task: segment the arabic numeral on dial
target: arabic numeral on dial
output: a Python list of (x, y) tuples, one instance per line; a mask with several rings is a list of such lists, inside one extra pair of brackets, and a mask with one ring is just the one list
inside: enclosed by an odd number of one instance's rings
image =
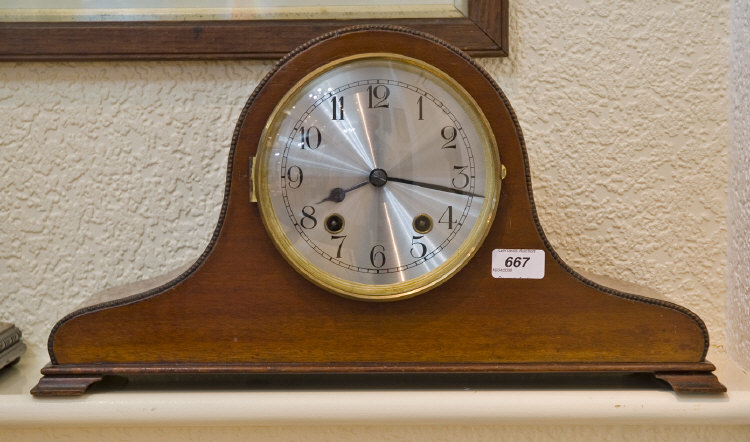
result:
[(453, 224), (457, 224), (457, 220), (453, 220), (453, 211), (452, 206), (448, 206), (441, 216), (438, 222), (440, 224), (448, 224), (448, 228), (451, 230), (453, 229)]
[[(416, 241), (417, 240), (423, 238), (423, 234), (419, 236), (412, 236), (412, 246), (410, 250), (410, 253), (413, 258), (422, 258), (426, 255), (427, 251), (427, 246), (423, 243)], [(419, 250), (415, 254), (415, 247)]]
[(304, 149), (306, 145), (309, 149), (317, 149), (321, 145), (322, 139), (322, 135), (320, 131), (317, 127), (313, 126), (309, 127), (306, 131), (304, 126), (300, 127), (301, 141), (301, 148)]
[(295, 189), (299, 188), (303, 181), (303, 172), (299, 166), (292, 166), (287, 169), (286, 178), (289, 184), (288, 184), (290, 188)]
[(336, 258), (341, 258), (341, 251), (343, 243), (348, 235), (332, 235), (330, 240), (335, 240), (339, 239), (341, 240), (339, 244), (338, 243)]
[(344, 97), (337, 97), (333, 96), (331, 100), (332, 110), (332, 120), (344, 120)]
[(378, 268), (382, 268), (385, 264), (386, 260), (385, 251), (385, 246), (378, 244), (373, 247), (370, 252), (370, 261), (373, 267)]
[(302, 209), (302, 218), (300, 221), (301, 226), (306, 229), (312, 229), (316, 227), (317, 223), (317, 219), (313, 216), (315, 213), (315, 208), (311, 206), (304, 206)]
[[(387, 100), (390, 94), (390, 91), (388, 87), (384, 85), (378, 85), (374, 87), (372, 85), (367, 88), (369, 97), (368, 106), (370, 108), (389, 108), (389, 103), (388, 105)], [(378, 101), (373, 105), (373, 98)]]
[(453, 169), (458, 172), (457, 176), (452, 178), (451, 182), (454, 187), (458, 189), (462, 189), (466, 187), (470, 182), (470, 176), (463, 172), (469, 167), (467, 166), (454, 166)]
[(442, 145), (443, 149), (451, 148), (452, 149), (456, 149), (455, 139), (457, 135), (457, 129), (452, 126), (446, 126), (441, 129), (441, 134), (442, 138), (447, 141)]
[(420, 96), (417, 101), (418, 107), (418, 120), (423, 120), (423, 98), (424, 97)]

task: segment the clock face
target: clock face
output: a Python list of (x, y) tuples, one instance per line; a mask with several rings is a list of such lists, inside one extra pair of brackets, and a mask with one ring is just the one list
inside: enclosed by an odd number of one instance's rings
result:
[(367, 300), (391, 300), (417, 295), (444, 282), (468, 262), (486, 236), (497, 208), (501, 178), (496, 143), (487, 122), (474, 101), (457, 82), (434, 67), (417, 60), (391, 54), (366, 54), (339, 60), (310, 73), (290, 90), (274, 111), (265, 128), (255, 163), (254, 183), (263, 221), (277, 248), (297, 271), (314, 283), (336, 294)]

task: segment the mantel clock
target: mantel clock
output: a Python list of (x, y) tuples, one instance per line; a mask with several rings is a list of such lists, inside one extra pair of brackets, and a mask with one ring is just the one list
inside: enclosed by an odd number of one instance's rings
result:
[(706, 359), (709, 332), (696, 314), (676, 304), (594, 282), (571, 269), (557, 255), (543, 233), (533, 202), (528, 162), (521, 130), (506, 96), (489, 76), (464, 53), (429, 35), (397, 27), (369, 26), (345, 29), (314, 39), (283, 58), (258, 86), (243, 109), (231, 143), (223, 208), (209, 246), (194, 264), (164, 276), (104, 293), (88, 306), (75, 310), (56, 324), (49, 338), (50, 362), (32, 393), (39, 395), (75, 395), (104, 376), (179, 373), (369, 373), (646, 372), (666, 381), (677, 391), (723, 392)]

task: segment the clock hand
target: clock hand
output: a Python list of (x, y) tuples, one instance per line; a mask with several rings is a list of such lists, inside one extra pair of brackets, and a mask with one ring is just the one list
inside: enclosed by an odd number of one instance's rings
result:
[(338, 187), (332, 189), (327, 197), (316, 203), (317, 205), (327, 201), (331, 201), (337, 203), (342, 202), (348, 192), (355, 190), (369, 184), (379, 187), (383, 186), (389, 181), (404, 183), (434, 190), (453, 193), (461, 195), (477, 197), (484, 197), (474, 193), (451, 187), (428, 183), (414, 181), (402, 178), (388, 176), (384, 170), (380, 169), (374, 169), (367, 180), (345, 189)]
[(483, 198), (483, 195), (479, 195), (474, 193), (451, 187), (428, 183), (421, 182), (400, 178), (388, 176), (387, 181), (399, 182), (401, 183), (408, 184), (435, 190), (454, 193), (456, 194), (470, 196)]
[(326, 201), (331, 201), (337, 203), (341, 202), (344, 200), (346, 193), (357, 189), (366, 185), (371, 181), (367, 180), (346, 189), (338, 187), (332, 189), (327, 197), (316, 203), (316, 204), (320, 204)]

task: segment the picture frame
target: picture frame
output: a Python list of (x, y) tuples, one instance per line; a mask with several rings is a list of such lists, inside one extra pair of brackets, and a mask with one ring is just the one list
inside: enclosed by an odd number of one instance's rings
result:
[(0, 61), (162, 60), (271, 59), (279, 58), (303, 42), (314, 36), (338, 29), (361, 24), (389, 24), (407, 27), (432, 34), (450, 43), (474, 57), (500, 57), (508, 55), (508, 0), (466, 0), (466, 12), (456, 17), (370, 18), (272, 19), (250, 20), (211, 20), (61, 21), (0, 21)]

